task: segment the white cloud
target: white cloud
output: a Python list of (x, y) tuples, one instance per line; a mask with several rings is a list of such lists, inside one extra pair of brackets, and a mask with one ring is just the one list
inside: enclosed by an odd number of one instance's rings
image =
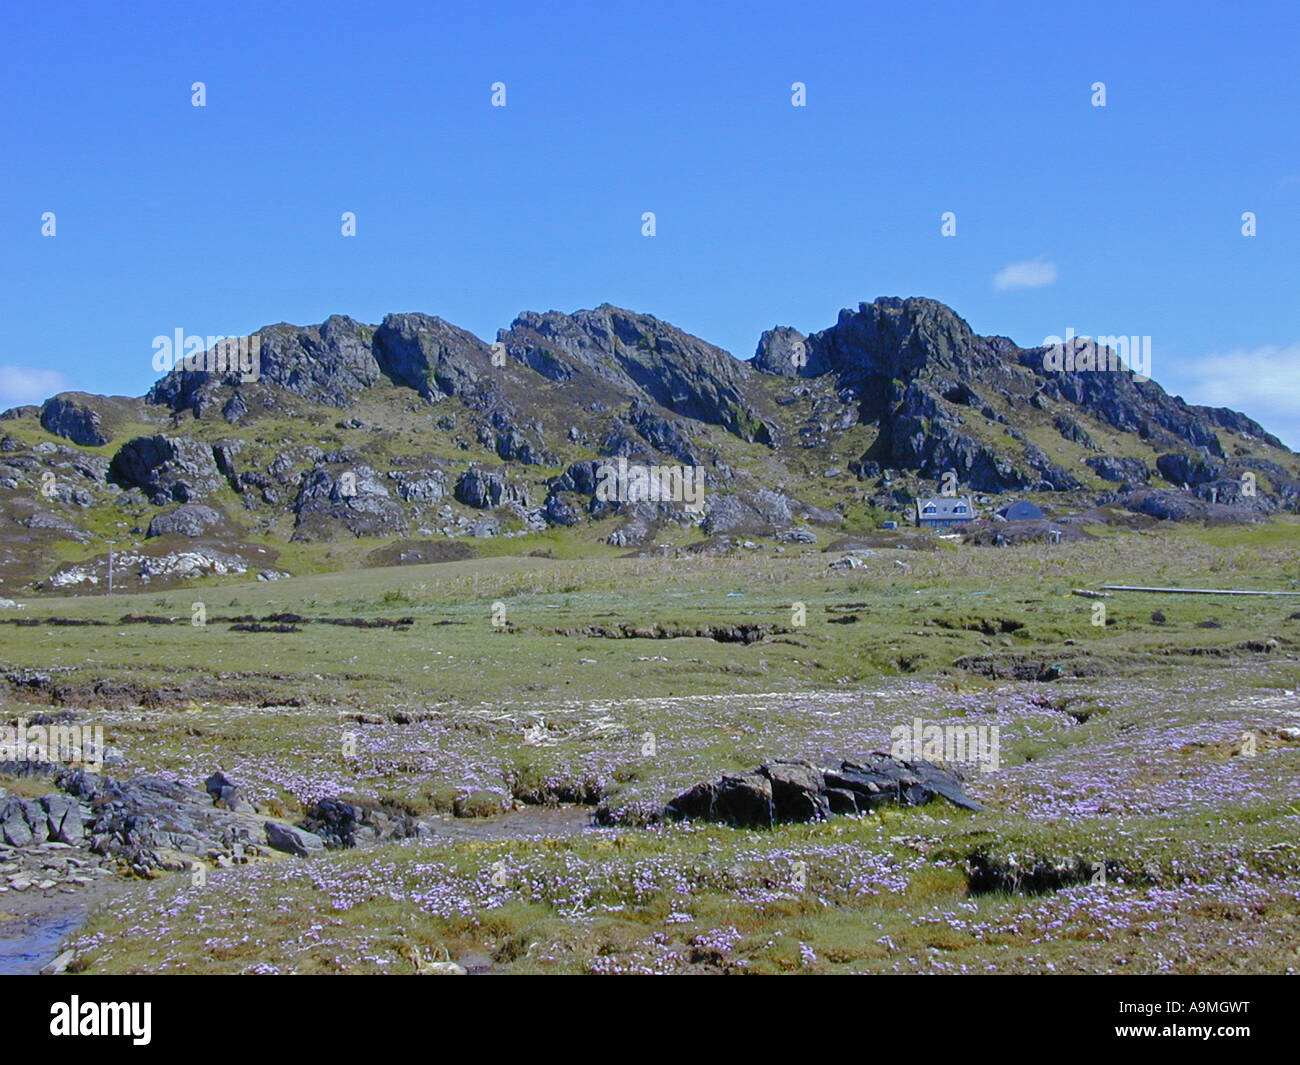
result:
[(1055, 283), (1059, 277), (1056, 265), (1052, 262), (1040, 259), (1018, 261), (1008, 265), (995, 275), (993, 283), (996, 290), (1005, 291), (1020, 289), (1045, 287)]
[(1179, 365), (1179, 378), (1186, 382), (1186, 397), (1189, 402), (1211, 406), (1225, 406), (1245, 413), (1293, 448), (1300, 447), (1300, 342), (1284, 346), (1268, 345), (1253, 349), (1238, 349), (1222, 354), (1208, 355)]
[(35, 367), (14, 365), (0, 365), (0, 410), (13, 406), (40, 402), (59, 392), (67, 389), (67, 378), (58, 371)]

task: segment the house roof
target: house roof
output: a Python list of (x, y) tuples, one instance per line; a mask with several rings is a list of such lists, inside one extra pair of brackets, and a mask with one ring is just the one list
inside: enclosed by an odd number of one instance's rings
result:
[(974, 517), (974, 510), (969, 496), (952, 497), (940, 496), (941, 497), (918, 498), (916, 502), (916, 509), (918, 520), (965, 520)]

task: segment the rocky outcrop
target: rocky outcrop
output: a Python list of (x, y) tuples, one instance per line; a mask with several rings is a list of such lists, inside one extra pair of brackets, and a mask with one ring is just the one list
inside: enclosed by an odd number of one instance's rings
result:
[(1087, 458), (1085, 462), (1102, 480), (1133, 486), (1145, 485), (1149, 481), (1151, 474), (1149, 467), (1139, 459), (1128, 457), (1100, 456)]
[(924, 760), (904, 761), (879, 753), (860, 761), (843, 761), (835, 768), (819, 768), (802, 761), (772, 761), (752, 772), (724, 775), (718, 782), (697, 784), (668, 803), (664, 812), (669, 819), (722, 822), (738, 827), (768, 827), (782, 823), (826, 820), (831, 814), (865, 813), (887, 804), (917, 806), (941, 796), (962, 809), (981, 810), (982, 806), (964, 794), (959, 774)]
[(81, 810), (75, 800), (64, 794), (51, 794), (35, 799), (25, 799), (13, 796), (0, 798), (0, 840), (11, 846), (19, 847), (34, 846), (49, 842), (56, 842), (76, 846), (86, 841)]
[(205, 790), (211, 797), (214, 805), (239, 813), (256, 813), (255, 807), (244, 795), (241, 789), (218, 771), (207, 778), (204, 783)]
[(150, 538), (168, 535), (180, 535), (188, 537), (199, 537), (220, 523), (222, 517), (215, 509), (199, 504), (185, 504), (168, 513), (155, 516), (151, 521), (147, 533)]
[(491, 383), (494, 374), (489, 347), (473, 335), (439, 318), (421, 314), (394, 314), (386, 317), (375, 333), (374, 353), (379, 367), (394, 383), (411, 388), (433, 402), (451, 396), (465, 396), (479, 391), (480, 386)]
[(1073, 418), (1066, 414), (1058, 414), (1053, 421), (1054, 426), (1064, 439), (1089, 450), (1098, 450), (1098, 446), (1087, 431)]
[(1158, 456), (1156, 464), (1157, 469), (1164, 479), (1178, 486), (1193, 486), (1223, 479), (1227, 468), (1221, 463), (1213, 461), (1203, 455), (1194, 455), (1183, 453), (1170, 453)]
[(422, 469), (420, 470), (400, 470), (391, 472), (389, 476), (396, 482), (398, 496), (405, 502), (421, 504), (431, 504), (439, 502), (445, 496), (445, 481), (443, 471)]
[(740, 495), (735, 493), (707, 496), (707, 512), (701, 526), (708, 535), (743, 532), (753, 535), (768, 534), (791, 527), (797, 518), (831, 526), (842, 523), (842, 517), (834, 512), (810, 506), (779, 492), (768, 489), (760, 489), (752, 494)]
[[(1254, 515), (1300, 507), (1300, 464), (1255, 422), (1236, 411), (1193, 406), (1124, 370), (1053, 369), (1047, 348), (1021, 348), (1005, 337), (979, 336), (952, 310), (933, 300), (884, 298), (842, 311), (832, 327), (807, 335), (785, 325), (765, 332), (748, 364), (655, 317), (603, 304), (593, 310), (521, 314), (492, 346), (437, 316), (393, 314), (374, 327), (338, 315), (317, 326), (273, 325), (260, 330), (256, 381), (235, 372), (170, 372), (149, 392), (149, 402), (68, 392), (4, 416), (29, 423), (0, 435), (0, 510), (20, 528), (14, 552), (49, 570), (42, 552), (60, 538), (86, 542), (101, 525), (76, 513), (117, 505), (154, 535), (238, 536), (195, 507), (230, 486), (260, 533), (284, 528), (290, 513), (297, 540), (358, 536), (491, 536), (610, 520), (595, 536), (617, 546), (646, 547), (666, 521), (701, 521), (710, 537), (751, 534), (790, 538), (796, 523), (839, 524), (861, 505), (896, 508), (955, 473), (961, 492), (1066, 491), (1083, 492), (1105, 479), (1125, 494), (1148, 484), (1156, 470), (1176, 493), (1134, 499), (1144, 513)], [(685, 465), (705, 470), (705, 515), (594, 499), (599, 461), (593, 454), (648, 465)], [(113, 437), (113, 426), (154, 422), (168, 428), (127, 441), (109, 461), (86, 449)], [(519, 467), (562, 469), (535, 506)], [(320, 425), (319, 441), (276, 438), (281, 420)], [(137, 512), (142, 499), (157, 507), (184, 504), (170, 515)], [(78, 446), (31, 436), (35, 422)], [(833, 501), (835, 511), (802, 507), (800, 497)], [(310, 404), (352, 408), (351, 416), (325, 413)], [(1077, 359), (1090, 349), (1076, 338), (1068, 350)], [(489, 519), (464, 510), (510, 509)], [(723, 432), (764, 447), (744, 447)]]
[(407, 527), (406, 513), (390, 494), (383, 480), (371, 467), (361, 464), (332, 464), (331, 467), (318, 467), (303, 476), (294, 505), (295, 525), (294, 540), (330, 539), (341, 527), (356, 536), (402, 535)]
[(420, 825), (405, 813), (390, 814), (373, 806), (349, 802), (338, 799), (323, 799), (310, 808), (299, 827), (321, 839), (329, 849), (351, 848), (362, 844), (421, 835)]
[(657, 318), (606, 305), (568, 315), (557, 312), (521, 314), (498, 338), (508, 356), (555, 382), (571, 382), (575, 388), (612, 390), (630, 399), (655, 404), (684, 417), (721, 426), (745, 440), (771, 443), (772, 432), (747, 394), (746, 370), (726, 352)]
[(318, 836), (295, 826), (286, 825), (268, 820), (264, 825), (267, 843), (272, 849), (302, 857), (310, 857), (325, 851), (325, 841)]
[(472, 467), (463, 473), (456, 483), (454, 493), (457, 500), (466, 505), (479, 509), (495, 508), (510, 503), (516, 503), (522, 506), (528, 506), (528, 494), (525, 487), (513, 483), (501, 471), (476, 467)]
[(111, 438), (101, 415), (87, 400), (93, 401), (93, 397), (85, 397), (75, 393), (64, 393), (53, 397), (45, 402), (40, 411), (40, 424), (46, 431), (83, 446), (100, 446), (108, 443)]
[(830, 369), (824, 349), (810, 350), (805, 336), (793, 328), (781, 326), (765, 331), (761, 336), (751, 363), (757, 371), (767, 374), (792, 377), (804, 376), (808, 377), (819, 376)]
[[(303, 327), (282, 323), (259, 329), (258, 383), (277, 387), (307, 401), (342, 408), (348, 406), (362, 390), (383, 380), (383, 373), (372, 349), (374, 329), (345, 316), (332, 316), (322, 324)], [(229, 391), (248, 387), (237, 372), (224, 373), (176, 370), (163, 376), (148, 393), (147, 401), (177, 410), (190, 410), (202, 417), (209, 409), (234, 405), (222, 413), (231, 424), (238, 421), (249, 409), (241, 391)]]
[(109, 480), (125, 488), (139, 488), (156, 506), (171, 502), (189, 503), (200, 501), (220, 488), (222, 480), (210, 446), (186, 437), (160, 435), (133, 438), (113, 456), (108, 473)]
[[(239, 787), (219, 771), (207, 777), (203, 790), (158, 776), (144, 775), (121, 781), (80, 769), (39, 767), (39, 775), (48, 776), (52, 792), (35, 799), (15, 797), (0, 789), (0, 846), (48, 857), (55, 846), (90, 859), (97, 857), (142, 876), (194, 867), (198, 863), (226, 866), (241, 864), (276, 851), (302, 857), (315, 857), (326, 850), (430, 834), (429, 827), (401, 813), (389, 814), (376, 807), (330, 799), (319, 801), (296, 825), (260, 815)], [(88, 861), (70, 861), (72, 869), (89, 865)]]
[(1192, 494), (1169, 490), (1150, 490), (1140, 489), (1103, 498), (1102, 503), (1117, 503), (1127, 510), (1163, 520), (1178, 521), (1196, 521), (1213, 520), (1233, 522), (1248, 522), (1262, 518), (1263, 508), (1230, 505), (1202, 499)]

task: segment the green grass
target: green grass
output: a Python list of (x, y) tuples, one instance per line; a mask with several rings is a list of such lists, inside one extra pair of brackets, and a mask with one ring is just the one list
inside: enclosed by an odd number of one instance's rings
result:
[[(203, 894), (172, 878), (140, 885), (95, 916), (77, 945), (78, 967), (92, 971), (243, 971), (257, 964), (298, 972), (404, 972), (444, 954), (514, 971), (1048, 971), (1282, 971), (1295, 966), (1297, 745), (1272, 733), (1300, 680), (1294, 600), (1114, 595), (1103, 628), (1072, 588), (1118, 583), (1284, 588), (1294, 578), (1300, 523), (1242, 528), (1105, 533), (1086, 542), (1006, 549), (877, 550), (860, 570), (829, 570), (835, 552), (627, 558), (606, 547), (585, 558), (505, 557), (113, 596), (30, 600), (19, 618), (71, 617), (109, 622), (90, 627), (3, 625), (0, 676), (20, 667), (49, 671), (58, 690), (12, 690), (11, 714), (47, 711), (52, 701), (97, 724), (125, 760), (113, 773), (161, 772), (194, 782), (221, 766), (272, 816), (296, 818), (315, 788), (389, 803), (426, 818), (474, 792), (478, 803), (590, 786), (625, 826), (583, 838), (398, 845), (213, 873)], [(713, 827), (638, 828), (641, 818), (685, 786), (774, 757), (847, 755), (887, 744), (891, 726), (913, 717), (1002, 722), (1002, 770), (973, 781), (990, 810), (970, 815), (943, 805), (756, 833)], [(195, 600), (213, 617), (290, 611), (315, 617), (414, 618), (408, 631), (309, 624), (299, 633), (233, 633), (225, 623), (186, 624)], [(615, 639), (555, 632), (622, 624), (669, 628), (758, 624), (791, 629), (747, 646), (705, 638)], [(971, 862), (999, 870), (1065, 869), (1067, 884), (1051, 891), (971, 891)], [(1008, 680), (1006, 670), (1020, 662), (1063, 666), (1059, 681)], [(1231, 741), (1245, 729), (1262, 736), (1259, 760), (1246, 762)], [(176, 625), (121, 625), (125, 613), (176, 615)], [(551, 535), (512, 541), (517, 552), (564, 543)], [(349, 759), (339, 749), (345, 730), (360, 736), (362, 756)], [(1084, 874), (1100, 862), (1109, 880), (1094, 886)], [(807, 625), (792, 626), (793, 603), (806, 604)], [(509, 870), (505, 888), (491, 882), (495, 862)], [(505, 605), (506, 628), (491, 624), (496, 603)], [(652, 758), (641, 752), (645, 732), (657, 738)]]

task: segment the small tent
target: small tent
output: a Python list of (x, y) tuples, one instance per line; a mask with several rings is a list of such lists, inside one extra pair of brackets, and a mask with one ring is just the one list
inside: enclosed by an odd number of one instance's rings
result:
[(1044, 520), (1044, 513), (1040, 507), (1033, 503), (1025, 500), (1020, 500), (1000, 509), (997, 513), (1007, 521), (1017, 521)]

